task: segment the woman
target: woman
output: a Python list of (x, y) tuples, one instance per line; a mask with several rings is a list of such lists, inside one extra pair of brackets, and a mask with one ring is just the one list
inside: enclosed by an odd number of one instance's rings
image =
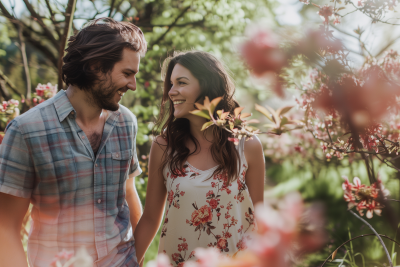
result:
[(159, 246), (159, 253), (166, 253), (174, 266), (182, 266), (185, 261), (194, 257), (194, 249), (198, 247), (217, 247), (221, 252), (233, 255), (244, 248), (243, 238), (255, 228), (253, 214), (254, 204), (263, 201), (264, 176), (264, 158), (261, 144), (257, 138), (247, 141), (242, 140), (237, 147), (228, 140), (229, 132), (216, 126), (212, 126), (201, 132), (202, 125), (208, 120), (190, 113), (195, 109), (194, 103), (202, 103), (206, 95), (211, 99), (223, 97), (216, 109), (232, 112), (239, 104), (233, 99), (234, 84), (221, 63), (209, 53), (193, 51), (184, 53), (176, 53), (163, 63), (164, 89), (159, 120), (157, 125), (161, 126), (161, 135), (156, 138), (152, 145), (149, 158), (149, 175), (146, 202), (143, 216), (140, 220), (135, 232), (136, 246), (138, 262), (142, 262), (144, 254), (154, 237), (161, 222), (165, 203), (167, 204)]

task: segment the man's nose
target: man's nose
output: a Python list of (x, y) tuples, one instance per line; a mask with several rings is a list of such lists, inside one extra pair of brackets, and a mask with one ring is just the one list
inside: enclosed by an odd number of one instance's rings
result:
[(136, 77), (134, 77), (131, 79), (130, 80), (127, 85), (127, 88), (133, 91), (137, 90), (136, 89)]

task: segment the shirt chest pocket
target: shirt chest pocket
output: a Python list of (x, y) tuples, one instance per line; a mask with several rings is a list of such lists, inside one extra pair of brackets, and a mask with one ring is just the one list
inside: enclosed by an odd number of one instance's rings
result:
[(126, 179), (129, 173), (129, 170), (132, 163), (133, 154), (131, 149), (128, 150), (120, 151), (119, 151), (111, 153), (112, 165), (112, 184), (119, 184), (125, 182)]

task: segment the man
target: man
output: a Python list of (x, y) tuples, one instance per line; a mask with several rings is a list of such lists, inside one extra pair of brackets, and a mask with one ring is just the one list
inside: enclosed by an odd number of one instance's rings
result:
[(145, 53), (147, 45), (141, 30), (131, 23), (117, 22), (109, 18), (94, 20), (69, 40), (66, 57), (64, 57), (63, 78), (68, 87), (66, 91), (62, 90), (55, 96), (18, 117), (8, 125), (4, 139), (0, 147), (0, 266), (27, 266), (26, 260), (19, 234), (22, 221), (30, 202), (33, 206), (31, 230), (28, 243), (28, 259), (31, 267), (48, 267), (55, 255), (63, 250), (76, 252), (83, 245), (94, 260), (94, 266), (138, 266), (134, 245), (133, 231), (141, 215), (141, 207), (134, 183), (134, 177), (141, 173), (137, 158), (135, 146), (137, 129), (137, 122), (135, 117), (129, 110), (118, 103), (127, 90), (136, 90), (136, 75), (139, 70), (140, 56)]

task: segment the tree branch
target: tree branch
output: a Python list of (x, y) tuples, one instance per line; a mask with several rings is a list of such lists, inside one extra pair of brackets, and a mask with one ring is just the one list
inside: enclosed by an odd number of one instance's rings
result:
[(383, 48), (374, 56), (377, 57), (379, 56), (385, 51), (400, 38), (400, 36), (397, 37), (393, 39)]
[(67, 6), (65, 13), (65, 21), (64, 30), (61, 41), (59, 49), (58, 66), (58, 88), (61, 89), (63, 88), (62, 72), (63, 60), (64, 53), (67, 40), (69, 34), (72, 26), (73, 17), (75, 9), (76, 4), (76, 0), (69, 0)]
[(108, 17), (110, 17), (112, 13), (115, 3), (116, 0), (112, 0), (111, 3), (109, 12)]
[(176, 18), (173, 23), (169, 25), (167, 30), (155, 41), (148, 46), (150, 47), (154, 46), (154, 45), (159, 43), (166, 35), (177, 23), (180, 18), (189, 10), (191, 6), (190, 5), (186, 7)]
[(29, 0), (23, 0), (27, 8), (31, 14), (32, 16), (38, 23), (42, 28), (44, 31), (46, 35), (53, 44), (56, 49), (58, 49), (59, 45), (59, 43), (55, 38), (53, 34), (45, 24), (42, 19), (36, 12), (33, 8), (33, 6), (27, 1)]
[(16, 88), (12, 81), (0, 70), (0, 79), (5, 81), (5, 84), (15, 93), (19, 95), (21, 95), (19, 91)]
[(26, 80), (26, 92), (25, 96), (27, 100), (30, 100), (31, 96), (31, 82), (28, 64), (26, 53), (25, 41), (24, 40), (22, 32), (23, 30), (22, 25), (20, 25), (18, 30), (19, 46), (21, 52), (24, 69)]
[(61, 33), (56, 25), (58, 24), (56, 23), (54, 13), (51, 7), (49, 0), (45, 0), (46, 4), (50, 14), (50, 19), (52, 22), (54, 26), (56, 32), (59, 38), (60, 41), (62, 35), (61, 34)]

